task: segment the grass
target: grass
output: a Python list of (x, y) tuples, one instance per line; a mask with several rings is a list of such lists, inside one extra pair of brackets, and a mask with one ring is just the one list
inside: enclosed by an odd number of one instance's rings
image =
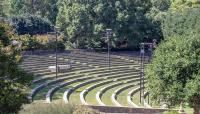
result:
[(96, 93), (102, 88), (108, 85), (109, 84), (104, 84), (106, 85), (100, 86), (92, 90), (86, 95), (85, 99), (88, 104), (94, 105), (98, 105), (98, 102), (96, 100)]
[(64, 92), (68, 89), (73, 87), (74, 86), (83, 82), (84, 81), (78, 81), (80, 82), (73, 83), (68, 85), (64, 87), (59, 89), (59, 90), (55, 92), (52, 98), (53, 100), (62, 99), (63, 97)]
[(77, 89), (70, 95), (69, 100), (70, 103), (77, 102), (75, 103), (81, 104), (80, 99), (80, 93), (85, 89), (90, 86), (94, 84), (95, 83), (90, 83), (92, 84), (88, 84), (84, 86), (82, 86), (82, 87)]
[(144, 105), (140, 103), (140, 91), (139, 91), (133, 95), (132, 98), (134, 100), (132, 100), (135, 104), (139, 106), (143, 106)]
[(22, 109), (21, 110), (20, 112), (19, 110), (19, 114), (101, 114), (101, 113), (88, 108), (89, 107), (83, 106), (82, 106), (71, 104), (65, 104), (61, 102), (55, 102), (50, 104), (38, 102), (36, 102), (28, 105), (24, 105)]
[(103, 103), (109, 106), (114, 106), (114, 105), (111, 100), (111, 96), (112, 94), (119, 86), (112, 88), (108, 90), (103, 94), (101, 99)]
[(123, 91), (117, 96), (117, 100), (121, 105), (125, 106), (129, 106), (128, 101), (127, 103), (127, 98), (128, 92), (136, 88), (137, 87), (131, 87), (133, 88), (129, 88)]

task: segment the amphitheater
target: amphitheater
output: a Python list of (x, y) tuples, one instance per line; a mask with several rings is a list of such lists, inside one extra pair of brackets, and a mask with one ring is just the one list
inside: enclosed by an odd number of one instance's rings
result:
[[(55, 54), (24, 54), (22, 63), (20, 67), (29, 72), (34, 74), (34, 80), (30, 86), (32, 90), (30, 90), (29, 99), (33, 102), (42, 102), (46, 103), (57, 102), (74, 103), (78, 104), (91, 106), (94, 108), (101, 107), (102, 110), (108, 107), (112, 107), (114, 111), (117, 107), (121, 107), (128, 108), (128, 110), (136, 108), (146, 109), (150, 109), (153, 107), (149, 104), (148, 93), (144, 87), (140, 88), (140, 56), (132, 56), (125, 54), (119, 54), (111, 53), (111, 59), (110, 68), (108, 65), (107, 53), (102, 53), (83, 51), (78, 51), (72, 51), (63, 53), (59, 53), (57, 58), (58, 62), (58, 65), (71, 65), (71, 69), (64, 72), (59, 72), (57, 77), (55, 76), (55, 72), (51, 72), (48, 68), (50, 66), (54, 66), (56, 57)], [(144, 91), (144, 102), (140, 104), (140, 90)], [(144, 78), (144, 86), (146, 82)]]

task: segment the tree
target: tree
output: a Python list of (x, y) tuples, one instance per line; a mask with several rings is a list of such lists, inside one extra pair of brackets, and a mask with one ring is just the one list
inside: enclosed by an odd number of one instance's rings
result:
[(200, 2), (197, 0), (151, 0), (151, 7), (150, 12), (146, 15), (149, 15), (147, 16), (153, 20), (151, 21), (158, 22), (162, 22), (162, 21), (168, 13), (176, 11), (180, 11), (187, 8), (199, 8), (200, 6)]
[(44, 34), (48, 32), (52, 32), (53, 30), (52, 26), (51, 28), (51, 23), (47, 20), (44, 19), (39, 16), (33, 15), (21, 15), (19, 16), (12, 16), (11, 18), (11, 22), (15, 28), (17, 33), (20, 35), (27, 34), (33, 35), (38, 34)]
[(12, 16), (28, 14), (34, 15), (38, 15), (42, 17), (43, 18), (47, 19), (53, 24), (55, 24), (57, 13), (58, 9), (57, 11), (57, 4), (58, 0), (9, 0), (10, 2), (10, 7), (11, 7), (9, 11), (10, 11), (10, 15)]
[(64, 30), (66, 35), (71, 39), (72, 43), (78, 39), (84, 44), (86, 44), (86, 48), (89, 47), (95, 48), (103, 46), (104, 42), (101, 38), (104, 36), (106, 28), (111, 28), (113, 31), (112, 46), (115, 47), (122, 42), (126, 42), (129, 48), (137, 48), (139, 45), (135, 45), (142, 41), (146, 41), (151, 40), (153, 37), (158, 39), (157, 34), (157, 29), (155, 29), (156, 26), (151, 23), (145, 16), (146, 12), (150, 9), (150, 2), (147, 0), (140, 1), (124, 0), (117, 0), (119, 1), (113, 0), (108, 1), (106, 0), (96, 0), (95, 2), (91, 1), (73, 1), (69, 2), (69, 1), (60, 0), (59, 4), (59, 8), (57, 20), (57, 26), (60, 26)]
[(199, 34), (200, 32), (200, 25), (199, 27), (200, 20), (200, 16), (199, 18), (200, 12), (200, 8), (186, 8), (186, 9), (179, 11), (173, 12), (169, 11), (168, 14), (169, 15), (166, 15), (162, 25), (163, 33), (164, 37), (166, 38), (176, 35), (174, 36), (179, 35), (186, 36), (190, 34)]
[(59, 25), (60, 26), (62, 30), (64, 30), (66, 34), (70, 41), (78, 43), (78, 45), (79, 47), (83, 47), (85, 44), (85, 42), (87, 35), (91, 28), (90, 25), (89, 21), (89, 17), (87, 13), (86, 7), (84, 5), (76, 4), (77, 3), (71, 4), (72, 5), (65, 3), (64, 1), (60, 3), (62, 7), (59, 8), (60, 12), (58, 14), (57, 21), (57, 25)]
[(200, 94), (200, 90), (199, 92), (200, 86), (199, 82), (200, 72), (200, 41), (199, 36), (200, 35), (196, 34), (195, 35), (183, 36), (176, 36), (169, 38), (168, 38), (159, 45), (155, 51), (155, 52), (152, 64), (148, 65), (146, 72), (147, 77), (148, 81), (147, 87), (150, 92), (151, 99), (155, 102), (160, 103), (166, 103), (170, 106), (174, 106), (178, 104), (183, 101), (190, 103), (190, 107), (191, 106), (194, 108), (195, 112), (193, 113), (198, 114), (199, 114), (200, 108), (200, 99), (199, 101)]
[(10, 0), (1, 0), (0, 3), (0, 10), (1, 8), (0, 13), (0, 17), (5, 17), (9, 16), (10, 6)]
[(10, 113), (17, 112), (20, 108), (23, 103), (27, 103), (28, 99), (26, 98), (27, 94), (27, 86), (31, 83), (32, 77), (32, 75), (28, 74), (18, 67), (18, 65), (21, 59), (20, 54), (20, 47), (17, 45), (10, 43), (13, 41), (11, 40), (13, 35), (12, 30), (8, 25), (0, 23), (0, 113)]

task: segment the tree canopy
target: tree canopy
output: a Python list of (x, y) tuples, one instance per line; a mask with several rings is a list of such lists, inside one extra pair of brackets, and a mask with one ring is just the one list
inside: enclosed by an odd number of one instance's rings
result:
[(129, 47), (137, 48), (138, 44), (142, 41), (146, 41), (150, 40), (154, 38), (158, 38), (156, 34), (158, 34), (156, 27), (146, 18), (145, 13), (149, 10), (150, 6), (150, 2), (147, 0), (143, 1), (121, 0), (116, 1), (114, 0), (109, 1), (105, 0), (97, 0), (94, 2), (67, 2), (63, 0), (60, 0), (59, 5), (57, 21), (57, 25), (61, 27), (65, 32), (68, 38), (73, 40), (71, 42), (78, 41), (81, 47), (81, 43), (86, 44), (90, 47), (101, 47), (104, 42), (101, 38), (106, 35), (104, 34), (106, 28), (111, 28), (113, 31), (113, 38), (112, 43), (115, 48), (118, 44), (125, 41)]
[(31, 0), (10, 0), (6, 1), (4, 0), (8, 7), (3, 9), (3, 13), (5, 17), (19, 16), (28, 14), (31, 15), (39, 16), (46, 19), (50, 21), (52, 25), (55, 25), (61, 27), (65, 34), (68, 39), (68, 42), (73, 43), (77, 43), (78, 48), (99, 48), (105, 46), (105, 41), (101, 38), (105, 36), (105, 29), (110, 27), (113, 31), (112, 46), (115, 48), (120, 48), (122, 45), (127, 44), (127, 48), (131, 48), (134, 49), (138, 48), (139, 42), (144, 41), (150, 41), (153, 39), (161, 39), (162, 37), (161, 33), (159, 28), (148, 19), (145, 14), (150, 10), (151, 4), (149, 0), (136, 1), (128, 0), (119, 0), (117, 1), (113, 0), (109, 1), (105, 0), (87, 1), (79, 1), (73, 0), (69, 1), (63, 0), (43, 0), (39, 1)]
[(173, 36), (179, 35), (183, 36), (187, 36), (191, 34), (199, 34), (200, 32), (200, 25), (199, 27), (200, 20), (200, 16), (199, 18), (200, 12), (200, 8), (187, 8), (181, 11), (171, 12), (169, 10), (168, 15), (166, 15), (164, 20), (162, 24), (163, 34), (165, 38), (167, 38)]
[(169, 38), (160, 44), (157, 48), (155, 52), (152, 64), (148, 65), (147, 71), (146, 71), (148, 79), (148, 86), (147, 86), (150, 91), (152, 99), (155, 101), (160, 102), (158, 101), (164, 102), (169, 104), (167, 105), (173, 106), (178, 104), (182, 101), (186, 101), (191, 103), (191, 106), (199, 106), (200, 102), (195, 98), (200, 97), (200, 95), (199, 91), (200, 85), (198, 83), (194, 83), (199, 80), (200, 74), (200, 42), (199, 35), (191, 35), (189, 38), (185, 36), (178, 36)]
[(6, 113), (17, 112), (20, 108), (22, 104), (22, 103), (26, 103), (28, 101), (26, 97), (27, 96), (26, 91), (27, 93), (27, 87), (30, 83), (32, 79), (32, 75), (28, 74), (21, 69), (20, 69), (18, 65), (21, 59), (20, 56), (20, 50), (21, 50), (19, 46), (13, 43), (12, 45), (12, 41), (13, 36), (12, 29), (6, 24), (4, 24), (0, 23), (0, 113)]

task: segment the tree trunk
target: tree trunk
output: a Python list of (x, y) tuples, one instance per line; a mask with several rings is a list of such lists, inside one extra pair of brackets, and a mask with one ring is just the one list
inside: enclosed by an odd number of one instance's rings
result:
[(196, 106), (192, 109), (194, 109), (194, 113), (192, 114), (200, 114), (200, 106)]

